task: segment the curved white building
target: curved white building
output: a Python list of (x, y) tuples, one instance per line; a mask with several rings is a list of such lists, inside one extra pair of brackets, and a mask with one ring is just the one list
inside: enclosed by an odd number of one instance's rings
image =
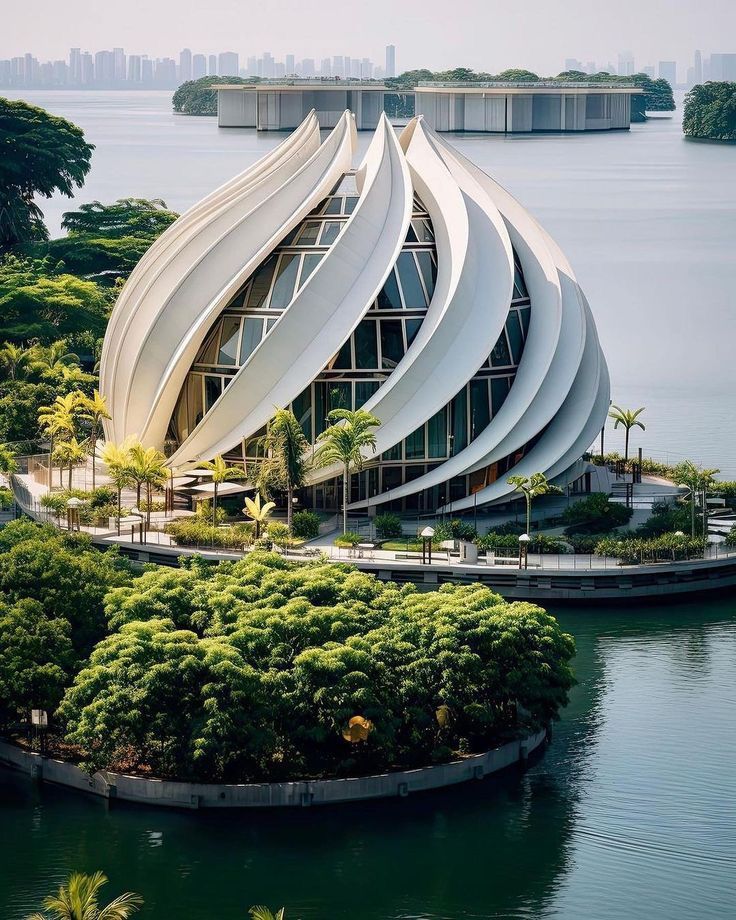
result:
[[(200, 202), (172, 225), (143, 257), (123, 289), (111, 317), (103, 351), (100, 387), (112, 411), (105, 435), (116, 442), (135, 433), (145, 444), (165, 449), (173, 466), (193, 466), (220, 453), (246, 464), (257, 457), (257, 444), (277, 406), (291, 406), (311, 443), (325, 429), (327, 412), (336, 407), (365, 408), (381, 419), (376, 453), (351, 483), (352, 509), (380, 504), (397, 510), (456, 511), (509, 498), (508, 475), (541, 471), (566, 486), (586, 473), (579, 459), (603, 425), (609, 405), (609, 378), (590, 309), (563, 254), (536, 221), (501, 187), (416, 118), (397, 136), (383, 115), (364, 159), (354, 170), (355, 120), (347, 110), (323, 141), (314, 112), (269, 155)], [(337, 469), (312, 470), (305, 504), (332, 510), (338, 505)]]

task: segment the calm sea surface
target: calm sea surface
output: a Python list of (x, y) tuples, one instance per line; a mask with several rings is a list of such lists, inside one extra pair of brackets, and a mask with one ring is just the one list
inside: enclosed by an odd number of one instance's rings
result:
[[(19, 920), (72, 869), (104, 869), (115, 888), (141, 891), (149, 920), (237, 920), (252, 903), (286, 904), (288, 920), (454, 920), (461, 917), (488, 920), (733, 920), (736, 909), (736, 598), (697, 604), (556, 611), (577, 642), (576, 672), (579, 681), (547, 752), (527, 773), (403, 801), (291, 813), (182, 814), (106, 805), (0, 773), (0, 918)], [(572, 137), (457, 138), (458, 146), (517, 195), (543, 222), (567, 252), (591, 301), (613, 373), (615, 401), (646, 408), (645, 452), (674, 459), (689, 455), (736, 477), (733, 350), (736, 339), (736, 148), (684, 142), (676, 117), (638, 126), (629, 133)], [(77, 201), (128, 196), (161, 197), (181, 211), (271, 148), (282, 136), (218, 130), (213, 120), (176, 117), (168, 112), (168, 93), (33, 93), (28, 99), (79, 123), (96, 146), (93, 169)], [(47, 202), (47, 220), (55, 233), (67, 201)]]

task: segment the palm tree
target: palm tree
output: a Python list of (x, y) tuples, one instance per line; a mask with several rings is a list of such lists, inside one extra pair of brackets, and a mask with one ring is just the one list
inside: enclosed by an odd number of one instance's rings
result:
[(292, 527), (293, 499), (293, 492), (304, 485), (308, 465), (306, 455), (309, 444), (297, 419), (291, 410), (280, 408), (276, 412), (262, 441), (267, 458), (261, 465), (259, 473), (259, 485), (265, 486), (272, 484), (287, 491), (287, 526)]
[[(703, 493), (703, 511), (706, 516), (707, 503), (706, 502), (707, 494), (716, 484), (715, 475), (719, 473), (720, 469), (711, 469), (701, 468), (691, 461), (687, 459), (676, 466), (674, 473), (675, 482), (688, 488), (690, 492), (691, 520), (691, 537), (695, 539), (695, 498), (698, 493)], [(704, 539), (707, 537), (704, 525)]]
[(348, 496), (351, 468), (358, 471), (362, 468), (364, 460), (362, 453), (363, 449), (374, 450), (376, 446), (376, 438), (373, 430), (381, 424), (380, 420), (368, 412), (362, 409), (355, 410), (335, 409), (328, 414), (328, 420), (332, 423), (317, 439), (323, 443), (317, 452), (315, 458), (318, 466), (325, 466), (339, 462), (343, 468), (343, 533), (347, 533), (348, 503)]
[(72, 476), (74, 466), (84, 461), (88, 455), (88, 451), (86, 442), (80, 442), (74, 436), (67, 440), (61, 441), (55, 446), (52, 457), (58, 461), (62, 470), (64, 465), (68, 465), (69, 469), (68, 489), (72, 490)]
[(107, 466), (108, 475), (117, 490), (117, 531), (120, 535), (121, 500), (122, 490), (134, 482), (130, 468), (130, 448), (133, 442), (129, 439), (119, 445), (109, 442), (104, 445), (101, 456), (103, 463)]
[(41, 373), (49, 375), (59, 375), (66, 378), (76, 376), (81, 369), (79, 356), (72, 352), (68, 351), (65, 340), (61, 339), (53, 342), (47, 346), (37, 346), (33, 349), (36, 367)]
[(137, 504), (140, 508), (141, 492), (142, 485), (146, 487), (147, 507), (147, 526), (150, 526), (151, 502), (153, 488), (160, 488), (166, 485), (168, 474), (165, 454), (153, 447), (146, 448), (138, 442), (133, 444), (129, 449), (129, 460), (128, 467), (130, 478), (135, 482), (137, 491)]
[(96, 482), (95, 457), (100, 424), (103, 419), (111, 419), (108, 409), (106, 399), (100, 395), (99, 391), (95, 389), (92, 397), (83, 397), (80, 401), (80, 406), (82, 410), (81, 417), (88, 420), (91, 424), (91, 431), (90, 440), (92, 447), (92, 488), (94, 492)]
[(202, 468), (212, 471), (213, 491), (212, 514), (212, 525), (215, 526), (216, 520), (217, 498), (219, 485), (228, 481), (241, 479), (245, 479), (245, 473), (243, 468), (235, 466), (228, 466), (221, 455), (217, 455), (213, 461), (207, 461), (201, 464)]
[[(49, 492), (53, 485), (52, 473), (53, 469), (54, 443), (55, 438), (60, 435), (73, 435), (75, 431), (75, 415), (77, 411), (80, 393), (71, 393), (64, 396), (57, 396), (54, 402), (49, 406), (44, 406), (39, 409), (38, 418), (40, 427), (50, 438), (49, 457)], [(60, 486), (61, 484), (61, 470), (60, 472)]]
[(260, 494), (256, 493), (255, 499), (245, 498), (245, 506), (243, 510), (244, 514), (254, 521), (256, 530), (255, 535), (255, 539), (259, 539), (262, 525), (267, 519), (275, 507), (275, 503), (269, 500), (262, 505)]
[(539, 496), (550, 493), (559, 493), (561, 490), (556, 486), (549, 483), (545, 474), (538, 472), (529, 477), (519, 475), (508, 477), (507, 483), (514, 486), (516, 491), (524, 495), (526, 503), (526, 534), (529, 534), (531, 527), (531, 504), (533, 499)]
[(255, 906), (250, 908), (249, 912), (252, 920), (285, 920), (285, 910), (283, 907), (274, 914), (271, 910), (263, 906)]
[(36, 357), (33, 349), (7, 342), (0, 347), (0, 367), (10, 380), (25, 378), (36, 366)]
[(73, 873), (65, 885), (60, 886), (58, 894), (49, 896), (44, 899), (44, 911), (29, 915), (28, 920), (126, 920), (143, 905), (143, 899), (138, 893), (126, 892), (104, 906), (100, 906), (98, 901), (101, 888), (109, 881), (103, 873), (98, 871), (91, 875), (80, 873)]
[(630, 410), (624, 409), (613, 404), (608, 416), (614, 420), (614, 430), (620, 425), (625, 428), (625, 465), (628, 461), (628, 456), (630, 432), (633, 427), (638, 427), (645, 431), (645, 426), (642, 422), (638, 420), (638, 416), (644, 411), (645, 407), (642, 407), (636, 410)]

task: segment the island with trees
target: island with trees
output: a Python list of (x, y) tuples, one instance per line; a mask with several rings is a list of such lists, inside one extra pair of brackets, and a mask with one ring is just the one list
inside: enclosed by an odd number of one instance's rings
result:
[(731, 142), (736, 141), (736, 82), (722, 81), (696, 85), (689, 91), (685, 99), (683, 122), (683, 132), (689, 138)]

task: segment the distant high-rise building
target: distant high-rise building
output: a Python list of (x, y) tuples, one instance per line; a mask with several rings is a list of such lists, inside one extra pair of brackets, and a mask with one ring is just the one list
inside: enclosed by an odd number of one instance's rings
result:
[(566, 58), (564, 64), (564, 71), (579, 71), (583, 72), (583, 66), (581, 61), (577, 59), (573, 58)]
[(710, 60), (710, 79), (713, 81), (736, 81), (736, 53), (716, 53), (711, 55)]
[(304, 77), (310, 78), (315, 76), (315, 63), (314, 59), (308, 58), (304, 58), (301, 63), (301, 71)]
[(210, 54), (208, 60), (208, 75), (218, 75), (218, 62), (217, 55), (213, 54)]
[(385, 49), (385, 75), (388, 79), (396, 76), (395, 46), (392, 44), (388, 44)]
[(285, 72), (287, 76), (293, 75), (295, 72), (295, 56), (292, 54), (287, 54), (285, 57)]
[(194, 54), (192, 58), (192, 78), (196, 80), (201, 78), (207, 75), (207, 60), (205, 54)]
[(590, 61), (585, 64), (584, 70), (588, 74), (592, 74), (596, 73), (596, 65), (594, 61)]
[(149, 86), (153, 85), (154, 79), (154, 65), (152, 60), (146, 55), (143, 55), (141, 61), (141, 81), (144, 86)]
[(353, 78), (361, 78), (361, 63), (360, 59), (350, 59), (350, 76)]
[(88, 86), (93, 83), (95, 78), (94, 61), (92, 54), (88, 52), (84, 52), (81, 56), (81, 85)]
[(264, 51), (262, 59), (262, 76), (267, 79), (270, 79), (274, 77), (274, 59), (271, 53), (267, 51)]
[(177, 71), (175, 59), (168, 58), (158, 59), (155, 64), (154, 75), (155, 84), (163, 88), (170, 88), (176, 86), (177, 82)]
[(324, 78), (330, 78), (332, 75), (331, 61), (330, 58), (325, 58), (321, 60), (320, 71), (320, 76)]
[(81, 53), (80, 48), (71, 48), (69, 56), (70, 80), (72, 84), (77, 85), (81, 84), (82, 80), (81, 59)]
[(332, 73), (334, 77), (342, 78), (345, 76), (344, 65), (344, 60), (342, 56), (333, 56), (332, 61)]
[(178, 77), (181, 83), (192, 79), (193, 69), (192, 51), (188, 48), (183, 48), (179, 55), (179, 70)]
[(653, 65), (645, 65), (642, 70), (643, 73), (651, 78), (655, 78), (655, 69)]
[(622, 76), (629, 76), (635, 73), (635, 61), (632, 52), (628, 51), (625, 51), (618, 54), (618, 74)]
[(133, 85), (141, 84), (142, 80), (142, 59), (140, 55), (129, 55), (128, 59), (127, 78), (129, 83)]
[(217, 67), (220, 76), (239, 76), (239, 55), (235, 52), (223, 52), (218, 55)]
[(115, 68), (115, 61), (113, 52), (105, 50), (96, 53), (94, 57), (94, 76), (95, 82), (99, 85), (109, 86), (114, 82)]
[(252, 55), (247, 58), (246, 66), (247, 74), (249, 76), (256, 76), (258, 73), (258, 60), (256, 56)]
[(703, 75), (702, 56), (700, 50), (696, 50), (694, 54), (693, 80), (693, 84), (698, 84), (702, 83)]
[(274, 61), (273, 72), (274, 78), (278, 79), (286, 76), (285, 64), (282, 62)]
[(664, 79), (669, 82), (671, 87), (675, 88), (677, 81), (677, 66), (675, 61), (659, 61), (658, 68), (658, 75), (660, 79)]
[(126, 79), (126, 56), (123, 48), (118, 47), (113, 49), (113, 69), (114, 73), (113, 78), (115, 83), (124, 83)]
[(360, 63), (360, 71), (359, 75), (361, 79), (372, 79), (373, 75), (373, 65), (371, 61), (367, 58), (363, 58)]

